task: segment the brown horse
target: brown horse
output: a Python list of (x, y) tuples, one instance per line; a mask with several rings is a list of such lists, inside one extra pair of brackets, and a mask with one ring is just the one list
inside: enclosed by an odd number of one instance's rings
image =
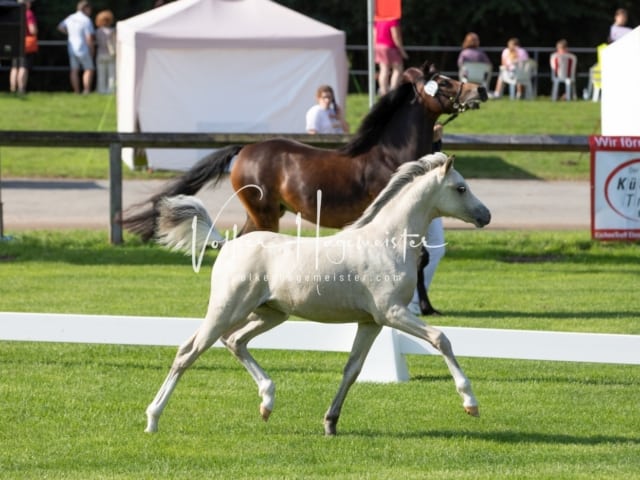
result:
[[(130, 208), (123, 220), (123, 227), (147, 240), (154, 237), (158, 215), (157, 206), (160, 198), (182, 194), (194, 195), (209, 181), (217, 182), (224, 176), (235, 156), (230, 175), (231, 182), (247, 212), (247, 219), (239, 234), (257, 230), (279, 231), (279, 218), (287, 211), (298, 213), (306, 220), (316, 223), (317, 191), (322, 191), (320, 225), (327, 227), (342, 228), (357, 219), (387, 183), (398, 166), (432, 152), (433, 126), (441, 114), (457, 114), (471, 108), (477, 108), (480, 102), (488, 99), (486, 89), (475, 84), (459, 82), (441, 74), (428, 62), (420, 68), (410, 68), (405, 72), (402, 83), (379, 100), (364, 119), (353, 139), (343, 147), (333, 150), (316, 148), (294, 141), (278, 138), (247, 145), (225, 147), (203, 158), (189, 171), (173, 180), (161, 191), (149, 199), (151, 206), (137, 212), (139, 205)], [(422, 268), (429, 259), (427, 255), (419, 271), (420, 308), (425, 315), (435, 311), (429, 302), (422, 279)], [(241, 188), (247, 185), (261, 186), (261, 191), (253, 188)]]

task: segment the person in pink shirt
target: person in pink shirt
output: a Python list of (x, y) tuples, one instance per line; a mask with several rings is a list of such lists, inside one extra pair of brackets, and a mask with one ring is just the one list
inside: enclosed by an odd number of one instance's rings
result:
[(409, 58), (404, 48), (399, 17), (394, 19), (382, 19), (374, 21), (374, 29), (375, 61), (378, 66), (378, 76), (379, 94), (384, 95), (391, 89), (395, 88), (399, 84), (403, 70), (403, 59)]
[[(501, 64), (500, 69), (501, 71), (497, 81), (494, 94), (494, 98), (497, 98), (501, 96), (503, 89), (503, 75), (513, 75), (514, 72), (518, 63), (529, 59), (529, 54), (520, 45), (519, 39), (514, 37), (509, 39), (506, 46), (501, 55)], [(523, 86), (518, 83), (517, 88), (518, 99), (522, 96), (522, 92)]]

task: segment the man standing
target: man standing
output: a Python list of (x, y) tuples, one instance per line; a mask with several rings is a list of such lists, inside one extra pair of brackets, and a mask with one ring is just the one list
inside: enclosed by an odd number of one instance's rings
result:
[(90, 93), (95, 69), (93, 58), (95, 45), (95, 31), (90, 17), (91, 13), (91, 5), (87, 0), (78, 1), (77, 7), (77, 11), (66, 18), (58, 25), (58, 30), (68, 36), (68, 50), (70, 65), (70, 80), (74, 93), (81, 93), (80, 74), (80, 70), (83, 69), (82, 78), (82, 93), (86, 94)]

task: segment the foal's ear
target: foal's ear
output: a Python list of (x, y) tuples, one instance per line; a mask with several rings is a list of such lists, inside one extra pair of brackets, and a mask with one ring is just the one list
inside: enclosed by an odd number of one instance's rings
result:
[(453, 155), (450, 156), (449, 155), (444, 165), (445, 171), (445, 173), (448, 173), (453, 166), (454, 164), (455, 156)]

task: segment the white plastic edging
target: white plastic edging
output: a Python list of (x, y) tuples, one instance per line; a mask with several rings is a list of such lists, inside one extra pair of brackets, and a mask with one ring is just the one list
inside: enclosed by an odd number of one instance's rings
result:
[[(536, 360), (628, 364), (640, 365), (640, 335), (627, 335), (447, 327), (439, 327), (449, 338), (457, 356)], [(186, 318), (26, 313), (0, 312), (0, 340), (142, 345), (176, 346), (185, 341), (199, 326), (202, 319)], [(300, 321), (288, 321), (251, 341), (250, 347), (256, 349), (274, 349), (349, 352), (356, 330), (356, 324), (324, 324)], [(358, 381), (383, 382), (408, 381), (409, 375), (404, 354), (437, 354), (426, 342), (385, 327), (373, 345)], [(213, 347), (223, 347), (219, 341)]]

